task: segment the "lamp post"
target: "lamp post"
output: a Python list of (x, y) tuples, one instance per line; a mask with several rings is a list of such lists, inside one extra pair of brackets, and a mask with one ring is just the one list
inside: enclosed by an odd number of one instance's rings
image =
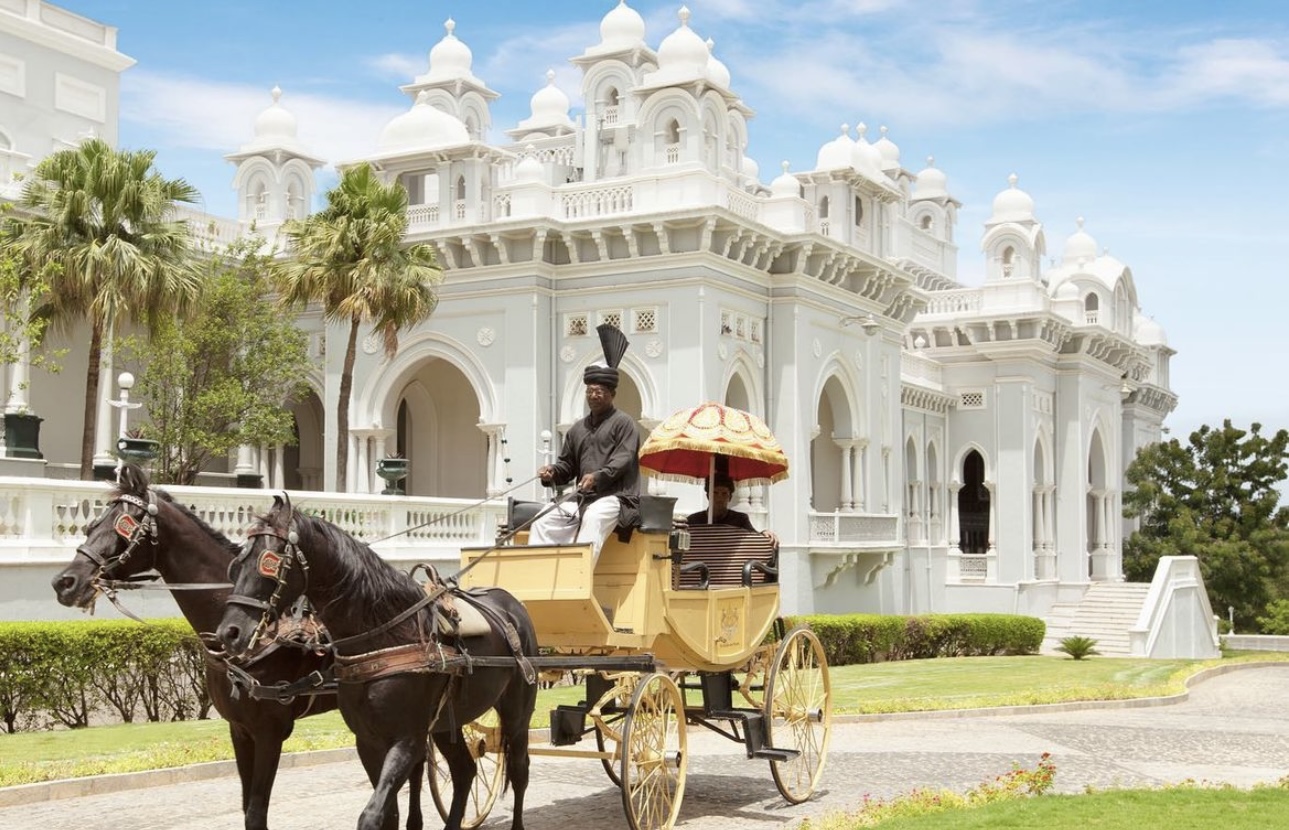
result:
[(117, 381), (119, 391), (117, 400), (109, 400), (108, 403), (119, 410), (118, 445), (118, 459), (115, 469), (118, 478), (124, 462), (124, 456), (120, 451), (123, 447), (123, 442), (128, 436), (128, 411), (142, 407), (142, 403), (130, 402), (130, 391), (136, 382), (133, 374), (129, 372), (123, 372), (118, 375)]

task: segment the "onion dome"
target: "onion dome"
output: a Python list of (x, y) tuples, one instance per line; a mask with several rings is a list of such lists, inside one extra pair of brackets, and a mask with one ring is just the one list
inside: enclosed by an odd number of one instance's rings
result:
[(789, 172), (790, 162), (782, 161), (782, 173), (771, 182), (770, 187), (772, 197), (777, 198), (801, 198), (801, 185), (797, 178)]
[(1165, 331), (1161, 325), (1151, 318), (1138, 312), (1134, 317), (1133, 338), (1142, 346), (1166, 346), (1168, 342)]
[(885, 172), (890, 173), (900, 169), (900, 151), (897, 145), (887, 137), (888, 127), (880, 126), (880, 139), (872, 144), (878, 151), (882, 159), (881, 169)]
[(380, 152), (385, 153), (420, 151), (468, 144), (470, 139), (466, 126), (457, 118), (432, 106), (425, 91), (421, 91), (411, 109), (391, 120), (382, 131), (379, 143)]
[(280, 105), (282, 90), (276, 86), (271, 90), (272, 104), (258, 115), (254, 123), (254, 138), (252, 144), (256, 146), (273, 146), (292, 145), (297, 142), (297, 118)]
[(1078, 217), (1076, 221), (1078, 229), (1067, 239), (1063, 253), (1062, 263), (1068, 265), (1080, 265), (1093, 262), (1097, 257), (1097, 242), (1083, 229), (1084, 221), (1083, 217)]
[(530, 144), (525, 149), (526, 156), (514, 167), (514, 176), (516, 183), (529, 183), (542, 182), (544, 175), (544, 168), (541, 162), (535, 157), (535, 148)]
[(699, 77), (706, 77), (710, 54), (706, 43), (689, 27), (690, 10), (683, 5), (678, 14), (681, 25), (663, 40), (657, 52), (659, 73), (664, 73), (668, 76), (691, 75)]
[(882, 170), (883, 160), (880, 151), (867, 141), (866, 137), (867, 127), (862, 121), (857, 128), (858, 137), (853, 146), (851, 157), (851, 164), (856, 171), (874, 180), (879, 181), (883, 179), (885, 175)]
[(731, 75), (729, 70), (723, 62), (716, 58), (712, 52), (715, 42), (709, 37), (706, 42), (709, 53), (706, 71), (707, 79), (714, 85), (727, 90), (731, 88)]
[(556, 75), (552, 69), (546, 72), (547, 85), (531, 97), (531, 118), (521, 124), (525, 129), (537, 129), (548, 126), (561, 126), (570, 127), (574, 126), (569, 116), (570, 98), (554, 84)]
[(947, 189), (947, 178), (943, 171), (934, 166), (934, 156), (927, 156), (927, 167), (917, 174), (911, 200), (938, 199), (950, 198)]
[(998, 194), (993, 200), (992, 215), (986, 224), (996, 224), (1006, 222), (1016, 222), (1020, 223), (1036, 221), (1034, 213), (1034, 201), (1030, 195), (1016, 186), (1018, 179), (1017, 175), (1013, 173), (1008, 178), (1009, 187)]
[(835, 139), (824, 144), (818, 151), (815, 170), (828, 170), (851, 167), (853, 163), (854, 142), (849, 135), (849, 125), (843, 124), (841, 128), (841, 134)]
[(430, 50), (429, 57), (429, 70), (426, 80), (436, 80), (466, 78), (472, 77), (472, 53), (468, 46), (454, 35), (455, 21), (450, 18), (444, 24), (446, 36)]
[(620, 0), (620, 3), (603, 18), (600, 24), (601, 43), (598, 48), (602, 50), (632, 49), (645, 46), (645, 36), (646, 30), (645, 21), (639, 13), (628, 6), (624, 0)]

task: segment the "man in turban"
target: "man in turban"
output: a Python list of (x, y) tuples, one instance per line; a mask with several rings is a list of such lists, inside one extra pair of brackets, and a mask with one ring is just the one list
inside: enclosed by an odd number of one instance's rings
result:
[(639, 435), (635, 421), (614, 406), (619, 377), (618, 364), (628, 345), (625, 336), (615, 327), (603, 325), (598, 329), (605, 354), (605, 365), (592, 364), (585, 369), (583, 378), (589, 414), (571, 427), (565, 437), (557, 461), (536, 471), (545, 486), (574, 483), (580, 498), (579, 510), (567, 502), (563, 502), (533, 522), (528, 543), (535, 545), (570, 544), (592, 544), (597, 560), (605, 539), (617, 526), (632, 527), (638, 524), (639, 488)]

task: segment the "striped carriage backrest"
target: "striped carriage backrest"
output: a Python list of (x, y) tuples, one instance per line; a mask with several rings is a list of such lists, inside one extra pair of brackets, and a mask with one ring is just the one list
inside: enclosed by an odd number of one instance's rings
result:
[[(689, 549), (683, 555), (681, 566), (696, 562), (703, 562), (708, 568), (711, 587), (742, 586), (744, 567), (751, 560), (773, 568), (778, 566), (772, 542), (764, 535), (725, 525), (691, 525), (689, 529), (690, 539)], [(700, 574), (695, 571), (680, 574), (678, 588), (700, 588)], [(753, 585), (776, 582), (775, 577), (754, 569), (751, 574)]]

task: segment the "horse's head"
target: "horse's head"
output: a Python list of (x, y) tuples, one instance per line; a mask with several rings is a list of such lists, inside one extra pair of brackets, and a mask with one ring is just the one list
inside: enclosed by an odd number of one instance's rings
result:
[(275, 496), (274, 506), (248, 531), (245, 545), (229, 567), (229, 579), (234, 587), (216, 634), (232, 657), (239, 657), (255, 650), (270, 628), (304, 594), (307, 587), (308, 562), (300, 545), (295, 512), (287, 495)]
[(85, 541), (79, 546), (72, 562), (52, 579), (51, 583), (59, 602), (65, 606), (91, 608), (100, 585), (107, 581), (128, 579), (155, 567), (157, 536), (156, 516), (158, 512), (156, 494), (151, 490), (147, 475), (137, 465), (127, 464), (122, 469), (116, 489), (110, 493), (104, 512), (87, 527)]

